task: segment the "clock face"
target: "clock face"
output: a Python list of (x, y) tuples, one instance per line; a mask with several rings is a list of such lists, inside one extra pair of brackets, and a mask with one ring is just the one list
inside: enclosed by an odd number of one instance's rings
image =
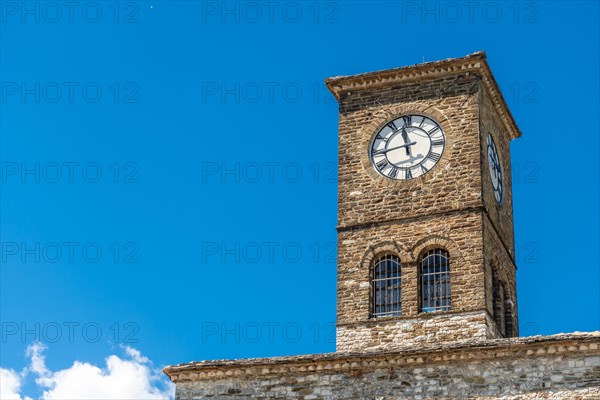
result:
[(502, 171), (499, 159), (494, 141), (490, 134), (488, 134), (487, 141), (488, 164), (489, 168), (490, 176), (495, 198), (498, 204), (502, 203), (503, 197), (503, 180)]
[(369, 150), (370, 160), (377, 172), (390, 179), (397, 180), (409, 180), (421, 176), (433, 168), (441, 158), (445, 145), (445, 138), (444, 133), (440, 125), (432, 119), (421, 115), (405, 115), (392, 120), (380, 129), (372, 140)]

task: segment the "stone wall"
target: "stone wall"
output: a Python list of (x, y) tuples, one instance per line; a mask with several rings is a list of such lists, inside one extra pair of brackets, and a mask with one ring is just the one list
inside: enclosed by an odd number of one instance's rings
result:
[(426, 347), (416, 351), (353, 354), (335, 353), (318, 355), (225, 361), (210, 361), (169, 367), (164, 370), (176, 384), (176, 400), (196, 399), (227, 400), (256, 399), (294, 399), (313, 400), (360, 399), (387, 400), (408, 398), (413, 399), (575, 399), (600, 399), (600, 332), (591, 334), (576, 334), (541, 337), (490, 340), (485, 343), (472, 343), (464, 346)]
[[(492, 224), (507, 251), (513, 260), (515, 255), (514, 246), (512, 179), (510, 148), (510, 137), (503, 126), (487, 92), (482, 89), (479, 99), (479, 120), (480, 124), (481, 160), (482, 168), (481, 172), (483, 193), (483, 203)], [(488, 166), (487, 137), (488, 133), (493, 137), (500, 161), (504, 183), (504, 198), (499, 205), (495, 200)]]
[[(482, 214), (477, 211), (452, 214), (379, 227), (340, 232), (338, 238), (337, 351), (344, 351), (365, 347), (374, 349), (374, 344), (380, 342), (388, 349), (395, 344), (398, 348), (427, 340), (432, 335), (439, 340), (455, 341), (487, 336), (484, 324), (485, 300), (483, 258)], [(419, 309), (418, 257), (432, 247), (443, 247), (450, 253), (450, 276), (452, 312), (443, 317), (444, 313), (421, 313)], [(389, 252), (399, 255), (402, 266), (402, 315), (398, 317), (371, 318), (370, 275), (370, 266), (376, 255)], [(479, 312), (477, 322), (472, 326), (462, 323), (452, 324), (453, 330), (444, 324), (452, 318), (456, 321), (456, 313)], [(362, 342), (369, 327), (374, 329), (367, 342)], [(416, 318), (424, 318), (422, 323), (415, 323)], [(428, 336), (424, 338), (419, 336), (426, 331)], [(399, 325), (408, 329), (395, 330)], [(472, 316), (461, 321), (467, 322)]]
[[(340, 98), (338, 172), (338, 226), (343, 229), (370, 223), (403, 219), (467, 208), (481, 206), (481, 186), (478, 105), (479, 80), (475, 74), (464, 73), (456, 75), (375, 89), (357, 91)], [(371, 165), (368, 154), (369, 144), (376, 132), (393, 118), (410, 113), (426, 115), (436, 120), (443, 127), (446, 138), (446, 145), (439, 163), (426, 174), (409, 181), (392, 181), (378, 174)]]
[[(498, 309), (497, 298), (496, 298), (499, 287), (501, 283), (505, 291), (504, 308), (507, 328), (504, 335), (509, 337), (518, 336), (519, 332), (518, 325), (518, 312), (516, 290), (516, 267), (512, 257), (503, 245), (498, 233), (494, 226), (486, 214), (484, 221), (484, 254), (486, 274), (486, 308), (489, 314), (495, 316), (494, 309)], [(502, 333), (498, 330), (496, 337), (502, 337)]]
[[(441, 321), (461, 319), (456, 314), (440, 318), (430, 318), (419, 310), (418, 260), (429, 248), (442, 247), (450, 253), (451, 304), (453, 313), (479, 311), (479, 322), (486, 322), (483, 312), (486, 308), (483, 218), (479, 109), (481, 85), (478, 75), (469, 72), (433, 79), (353, 92), (340, 98), (338, 212), (338, 293), (337, 300), (338, 352), (361, 348), (375, 349), (375, 343), (382, 343), (383, 348), (404, 347), (427, 340), (420, 336), (421, 332), (452, 342), (487, 336), (489, 328), (479, 323), (470, 326), (459, 323), (451, 325), (457, 330), (451, 333)], [(368, 157), (369, 142), (379, 128), (393, 118), (406, 113), (423, 114), (436, 119), (445, 131), (446, 147), (439, 162), (429, 173), (410, 181), (391, 181), (378, 175), (370, 164)], [(402, 267), (402, 316), (391, 319), (371, 318), (372, 296), (370, 282), (370, 272), (373, 260), (384, 252), (399, 256)], [(414, 318), (424, 318), (417, 324)], [(369, 334), (369, 328), (377, 328)]]
[[(498, 319), (503, 319), (506, 326), (504, 333), (500, 331), (500, 325), (495, 322), (498, 336), (518, 336), (518, 315), (516, 281), (516, 268), (514, 242), (512, 180), (510, 152), (510, 137), (504, 128), (486, 90), (482, 90), (479, 99), (479, 111), (482, 173), (483, 203), (486, 211), (484, 221), (484, 236), (486, 280), (486, 307), (489, 313)], [(492, 136), (499, 156), (502, 171), (504, 190), (503, 199), (499, 205), (494, 196), (488, 165), (487, 152), (487, 139), (488, 133)], [(498, 299), (499, 291), (503, 292), (503, 300)], [(501, 308), (504, 315), (498, 315)], [(499, 301), (504, 303), (500, 308)]]
[(411, 349), (425, 347), (434, 343), (453, 343), (481, 341), (499, 336), (495, 330), (490, 330), (494, 325), (490, 316), (484, 311), (458, 313), (454, 312), (426, 314), (417, 318), (401, 318), (393, 317), (372, 319), (361, 323), (342, 325), (338, 325), (336, 332), (336, 349), (341, 352), (382, 351), (387, 351), (399, 349)]

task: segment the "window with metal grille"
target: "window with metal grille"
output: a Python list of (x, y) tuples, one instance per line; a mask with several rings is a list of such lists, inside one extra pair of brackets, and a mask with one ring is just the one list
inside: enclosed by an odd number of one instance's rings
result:
[(505, 290), (503, 284), (497, 281), (494, 290), (495, 297), (494, 300), (494, 316), (498, 329), (502, 336), (506, 336), (506, 312), (505, 308), (506, 304)]
[(421, 300), (421, 311), (426, 312), (445, 311), (450, 310), (451, 305), (450, 288), (450, 260), (448, 252), (442, 249), (433, 249), (424, 254), (421, 259), (420, 264)]
[(372, 282), (373, 304), (372, 317), (393, 316), (397, 316), (401, 315), (401, 266), (399, 258), (393, 255), (384, 255), (376, 260), (372, 268)]

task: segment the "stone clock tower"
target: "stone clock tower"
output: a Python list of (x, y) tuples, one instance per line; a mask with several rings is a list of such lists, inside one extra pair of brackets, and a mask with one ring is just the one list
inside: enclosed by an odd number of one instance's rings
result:
[(337, 305), (337, 351), (346, 352), (403, 349), (438, 343), (449, 343), (517, 336), (518, 332), (510, 158), (510, 141), (520, 136), (520, 132), (492, 75), (483, 51), (466, 57), (371, 73), (327, 79), (326, 84), (339, 102), (338, 270)]

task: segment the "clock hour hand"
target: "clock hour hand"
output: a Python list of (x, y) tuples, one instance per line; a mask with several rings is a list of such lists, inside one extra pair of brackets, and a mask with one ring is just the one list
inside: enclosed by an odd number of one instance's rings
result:
[[(402, 145), (396, 147), (392, 147), (392, 148), (378, 150), (373, 152), (373, 155), (385, 154), (388, 152), (402, 148), (408, 148), (408, 146), (415, 145), (416, 143), (417, 142), (412, 142), (410, 143), (406, 143)], [(411, 154), (409, 153), (408, 153), (409, 155)]]

